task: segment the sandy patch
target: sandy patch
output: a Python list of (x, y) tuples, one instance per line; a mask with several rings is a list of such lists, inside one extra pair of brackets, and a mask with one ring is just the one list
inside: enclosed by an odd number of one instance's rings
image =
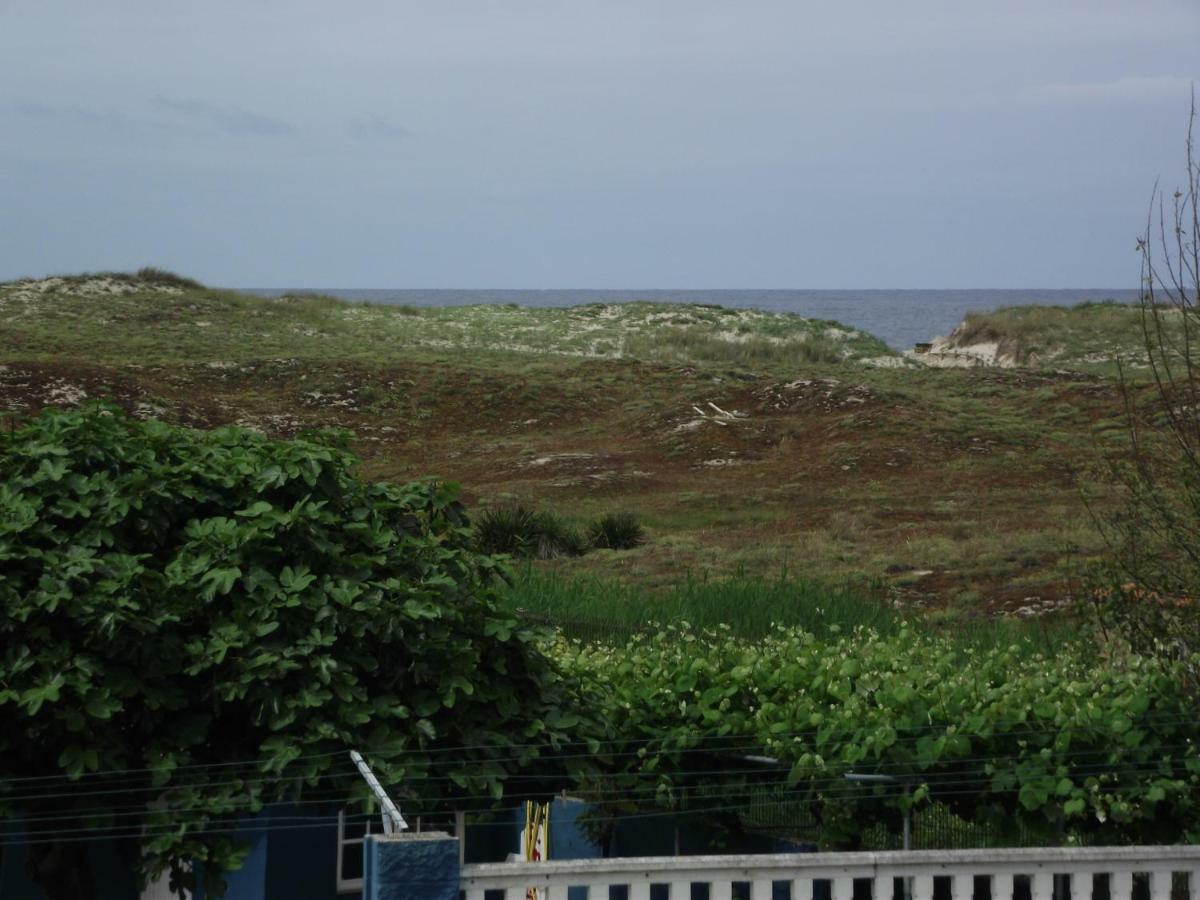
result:
[(949, 337), (937, 337), (931, 343), (931, 347), (927, 352), (918, 354), (914, 351), (909, 351), (904, 355), (909, 359), (929, 367), (950, 368), (992, 367), (1007, 368), (1016, 367), (1017, 361), (1012, 351), (1002, 351), (1001, 346), (998, 342), (982, 342), (966, 345), (956, 345), (953, 332)]
[(593, 459), (595, 454), (588, 452), (577, 451), (579, 452), (565, 452), (552, 454), (536, 457), (523, 463), (523, 466), (533, 468), (542, 467), (558, 463)]
[(899, 368), (906, 367), (912, 364), (912, 360), (906, 356), (879, 356), (875, 357), (861, 358), (860, 362), (864, 365), (876, 368)]

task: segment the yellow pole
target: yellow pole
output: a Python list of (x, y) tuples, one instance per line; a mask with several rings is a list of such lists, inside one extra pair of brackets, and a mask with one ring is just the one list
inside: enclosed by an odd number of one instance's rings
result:
[[(548, 828), (549, 804), (537, 804), (528, 800), (525, 805), (525, 820), (524, 841), (522, 849), (525, 861), (541, 861), (549, 857), (549, 833)], [(538, 890), (532, 887), (527, 889), (526, 896), (527, 900), (538, 900)], [(538, 847), (540, 837), (541, 849)]]

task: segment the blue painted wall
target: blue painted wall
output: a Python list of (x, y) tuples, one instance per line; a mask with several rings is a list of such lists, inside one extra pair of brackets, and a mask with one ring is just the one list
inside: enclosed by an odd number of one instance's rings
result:
[[(88, 850), (99, 900), (138, 900), (140, 893), (133, 873), (136, 860), (136, 847), (132, 842), (107, 840), (89, 842)], [(251, 849), (242, 868), (224, 876), (227, 885), (226, 900), (269, 900), (266, 879), (269, 839), (277, 836), (255, 831), (255, 820), (246, 820), (246, 830), (237, 834), (238, 838), (250, 842)], [(0, 899), (5, 900), (44, 900), (44, 894), (26, 875), (27, 847), (18, 844), (0, 849)], [(0, 822), (0, 832), (6, 841), (24, 838), (25, 833), (19, 822)], [(295, 897), (299, 900), (333, 900), (336, 894), (331, 880), (328, 892), (321, 894), (278, 894), (279, 897)], [(328, 855), (332, 856), (336, 838), (336, 828), (330, 840)], [(203, 889), (197, 892), (196, 900), (203, 900)]]
[[(223, 875), (227, 885), (225, 900), (336, 900), (337, 825), (262, 831), (271, 820), (313, 813), (293, 807), (273, 807), (271, 811), (245, 821), (237, 837), (251, 845), (243, 868)], [(501, 862), (517, 851), (525, 813), (523, 807), (496, 813), (488, 822), (467, 825), (465, 862)], [(581, 801), (556, 799), (550, 807), (550, 859), (584, 859), (601, 857), (601, 847), (589, 837), (580, 820), (589, 807)], [(108, 841), (89, 845), (100, 900), (139, 900), (132, 871), (135, 851), (130, 844)], [(641, 817), (618, 824), (609, 852), (614, 856), (674, 855), (676, 822), (670, 815)], [(43, 895), (25, 876), (25, 848), (18, 845), (0, 849), (0, 899), (5, 900), (44, 900)], [(728, 850), (744, 852), (805, 852), (815, 847), (747, 835)], [(679, 831), (679, 849), (682, 854), (712, 852), (717, 832), (691, 825)], [(0, 833), (5, 841), (24, 836), (19, 822), (0, 822)], [(195, 900), (204, 900), (202, 890)], [(347, 900), (353, 895), (339, 895)]]
[(453, 838), (393, 841), (376, 836), (367, 839), (364, 845), (364, 900), (459, 900), (460, 892), (459, 844)]
[[(224, 873), (223, 877), (226, 883), (225, 900), (264, 900), (265, 895), (268, 849), (275, 835), (246, 831), (237, 833), (237, 839), (249, 842), (250, 850), (242, 867), (235, 871)], [(248, 827), (252, 827), (252, 823), (247, 823)]]
[(589, 809), (587, 804), (577, 800), (556, 799), (551, 805), (549, 820), (550, 829), (549, 842), (549, 859), (592, 859), (601, 857), (601, 849), (598, 843), (590, 838), (579, 819)]
[[(269, 843), (265, 855), (264, 892), (254, 897), (238, 898), (238, 900), (334, 900), (338, 895), (336, 890), (337, 872), (337, 824), (319, 827), (290, 828), (269, 832)], [(303, 810), (299, 808), (273, 808), (270, 818), (313, 815), (311, 808)], [(336, 817), (336, 808), (325, 812)], [(348, 898), (354, 895), (342, 895)]]

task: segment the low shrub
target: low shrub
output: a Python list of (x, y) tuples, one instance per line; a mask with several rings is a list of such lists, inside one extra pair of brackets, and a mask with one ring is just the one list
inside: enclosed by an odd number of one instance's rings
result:
[(535, 511), (519, 504), (486, 510), (479, 518), (475, 527), (477, 545), (480, 551), (491, 554), (503, 553), (520, 558), (550, 559), (563, 556), (578, 556), (587, 551), (587, 542), (577, 529), (552, 513)]
[(636, 515), (626, 512), (606, 514), (589, 525), (588, 530), (588, 539), (593, 547), (607, 549), (630, 549), (638, 546), (644, 542), (644, 531)]
[(578, 529), (551, 513), (541, 512), (536, 515), (539, 528), (537, 550), (537, 558), (547, 559), (563, 556), (581, 556), (589, 549), (587, 540)]

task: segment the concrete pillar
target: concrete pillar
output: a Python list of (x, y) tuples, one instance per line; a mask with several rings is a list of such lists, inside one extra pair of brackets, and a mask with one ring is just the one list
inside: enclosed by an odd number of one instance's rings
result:
[(460, 872), (459, 841), (446, 834), (437, 832), (369, 835), (364, 843), (364, 879), (363, 900), (458, 900)]

